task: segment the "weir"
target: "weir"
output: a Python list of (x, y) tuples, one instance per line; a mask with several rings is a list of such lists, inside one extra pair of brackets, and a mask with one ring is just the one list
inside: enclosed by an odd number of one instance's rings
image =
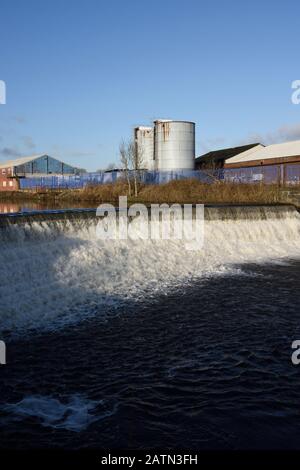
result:
[[(96, 208), (84, 209), (44, 210), (0, 214), (0, 242), (7, 241), (16, 237), (23, 237), (23, 241), (33, 238), (48, 236), (54, 238), (60, 234), (75, 233), (80, 233), (81, 230), (93, 230), (96, 226), (100, 218), (96, 216)], [(204, 205), (204, 216), (205, 222), (220, 221), (250, 221), (275, 220), (299, 217), (298, 211), (293, 205), (285, 204), (280, 205)], [(147, 209), (150, 217), (151, 211), (150, 205)], [(192, 207), (194, 216), (196, 212), (195, 206)], [(116, 215), (118, 212), (118, 208), (116, 208)]]
[[(250, 220), (266, 219), (271, 217), (278, 218), (284, 218), (288, 214), (295, 214), (295, 211), (299, 211), (294, 205), (288, 204), (279, 204), (265, 205), (261, 204), (253, 205), (247, 205), (243, 204), (235, 205), (226, 205), (206, 204), (204, 208), (205, 216), (206, 220), (239, 220), (252, 219)], [(74, 220), (78, 219), (87, 220), (94, 218), (96, 215), (96, 208), (85, 208), (80, 209), (43, 210), (39, 210), (0, 214), (0, 227), (7, 226), (17, 223), (23, 223), (38, 222), (61, 220)], [(150, 205), (147, 210), (150, 212)], [(115, 211), (118, 211), (117, 206)]]
[[(99, 221), (94, 210), (74, 210), (19, 214), (0, 216), (0, 299), (0, 334), (5, 331), (5, 335), (35, 332), (63, 327), (94, 315), (104, 318), (113, 311), (118, 313), (124, 302), (140, 302), (161, 292), (165, 294), (194, 280), (220, 275), (232, 276), (243, 271), (243, 266), (249, 263), (267, 263), (300, 258), (300, 214), (292, 205), (277, 206), (205, 206), (204, 245), (197, 251), (188, 251), (184, 240), (112, 240), (96, 239), (96, 228)], [(4, 340), (8, 337), (1, 335)]]

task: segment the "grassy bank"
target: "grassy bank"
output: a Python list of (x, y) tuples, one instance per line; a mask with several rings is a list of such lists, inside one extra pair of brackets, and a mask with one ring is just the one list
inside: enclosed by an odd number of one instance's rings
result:
[(147, 204), (154, 203), (267, 203), (276, 203), (281, 202), (281, 187), (277, 185), (224, 183), (204, 184), (196, 180), (180, 180), (158, 185), (145, 185), (140, 187), (138, 198), (128, 196), (128, 188), (126, 183), (120, 181), (115, 183), (102, 185), (87, 186), (86, 188), (78, 190), (44, 191), (21, 191), (0, 193), (0, 199), (14, 201), (26, 200), (40, 202), (45, 201), (61, 202), (65, 201), (70, 202), (90, 202), (97, 203), (108, 202), (117, 204), (119, 196), (127, 195), (130, 202), (142, 202)]
[[(254, 204), (258, 203), (265, 204), (277, 203), (282, 202), (281, 194), (282, 188), (278, 185), (221, 183), (204, 184), (196, 180), (190, 179), (186, 179), (158, 185), (144, 185), (140, 187), (138, 197), (128, 197), (129, 202), (141, 202), (146, 204), (155, 203), (227, 203)], [(16, 192), (4, 192), (0, 193), (0, 200), (18, 201), (47, 202), (77, 202), (90, 202), (95, 204), (106, 202), (117, 204), (119, 196), (128, 195), (128, 188), (126, 182), (121, 181), (111, 184), (88, 186), (84, 189), (74, 190), (24, 192), (20, 191)]]
[(47, 191), (0, 191), (0, 201), (8, 201), (12, 202), (27, 201), (37, 202), (42, 201), (54, 201), (62, 195), (62, 191), (55, 190)]

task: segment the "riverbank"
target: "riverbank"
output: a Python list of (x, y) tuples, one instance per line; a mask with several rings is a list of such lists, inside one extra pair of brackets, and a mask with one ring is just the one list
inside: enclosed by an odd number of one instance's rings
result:
[(105, 202), (114, 204), (118, 204), (119, 196), (128, 196), (128, 202), (132, 204), (136, 202), (148, 204), (153, 203), (208, 203), (212, 204), (216, 203), (233, 204), (271, 204), (284, 202), (288, 202), (283, 195), (284, 188), (278, 185), (256, 184), (247, 184), (225, 183), (218, 182), (211, 184), (205, 184), (196, 180), (186, 179), (185, 180), (173, 181), (164, 184), (156, 185), (142, 185), (139, 189), (138, 197), (129, 196), (127, 184), (123, 181), (119, 181), (115, 183), (99, 185), (90, 185), (82, 189), (47, 190), (2, 192), (0, 194), (0, 201), (7, 201), (14, 202), (20, 201), (64, 203), (88, 203), (99, 204)]

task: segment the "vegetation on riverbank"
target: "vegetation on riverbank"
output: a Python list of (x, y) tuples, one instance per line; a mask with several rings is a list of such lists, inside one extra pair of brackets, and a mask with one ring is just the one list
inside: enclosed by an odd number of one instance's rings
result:
[[(140, 186), (138, 196), (128, 198), (129, 203), (140, 202), (147, 204), (154, 203), (199, 203), (250, 204), (268, 204), (286, 202), (282, 200), (282, 187), (278, 185), (254, 184), (242, 184), (217, 182), (210, 184), (205, 184), (193, 179), (185, 179), (170, 182), (158, 185), (144, 185)], [(52, 202), (62, 204), (66, 202), (99, 204), (104, 202), (118, 204), (118, 197), (128, 195), (128, 186), (126, 182), (122, 181), (117, 181), (119, 182), (100, 185), (89, 185), (83, 189), (71, 190), (53, 190), (2, 192), (0, 194), (0, 200), (12, 201)]]

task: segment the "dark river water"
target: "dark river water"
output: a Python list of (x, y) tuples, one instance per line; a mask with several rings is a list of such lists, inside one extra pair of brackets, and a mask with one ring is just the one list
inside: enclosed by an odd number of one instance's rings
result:
[(30, 338), (25, 337), (7, 342), (7, 365), (1, 367), (0, 406), (0, 448), (62, 448), (66, 449), (99, 448), (149, 449), (153, 448), (224, 449), (300, 449), (300, 367), (291, 363), (291, 343), (300, 336), (300, 261), (290, 260), (278, 264), (243, 264), (243, 272), (248, 275), (220, 275), (194, 281), (184, 287), (136, 303), (132, 301), (120, 307), (120, 314), (103, 321), (95, 316), (74, 326)]

